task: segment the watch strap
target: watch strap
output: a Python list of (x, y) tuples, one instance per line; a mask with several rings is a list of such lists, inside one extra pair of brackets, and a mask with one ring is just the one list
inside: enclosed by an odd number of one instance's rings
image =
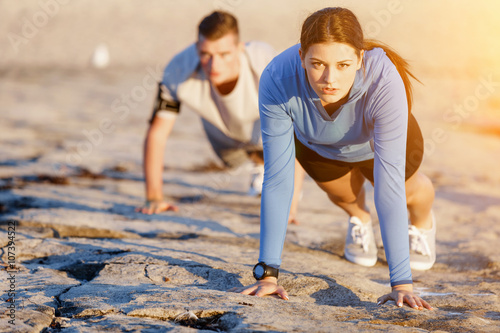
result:
[[(268, 265), (263, 262), (259, 262), (254, 266), (253, 273), (255, 279), (257, 280), (261, 280), (265, 278), (266, 277), (272, 276), (273, 277), (278, 278), (279, 274), (279, 268), (273, 267)], [(256, 276), (255, 269), (258, 267), (256, 266), (260, 266), (263, 267), (264, 271), (263, 275), (260, 277)]]

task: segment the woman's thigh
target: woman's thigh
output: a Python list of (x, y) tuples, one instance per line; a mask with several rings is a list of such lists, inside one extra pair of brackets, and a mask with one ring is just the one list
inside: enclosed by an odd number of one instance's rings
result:
[(316, 181), (319, 187), (326, 192), (328, 196), (339, 201), (346, 202), (351, 202), (355, 201), (359, 194), (363, 186), (365, 179), (361, 172), (360, 172), (359, 168), (354, 168), (342, 177), (333, 180), (322, 182)]

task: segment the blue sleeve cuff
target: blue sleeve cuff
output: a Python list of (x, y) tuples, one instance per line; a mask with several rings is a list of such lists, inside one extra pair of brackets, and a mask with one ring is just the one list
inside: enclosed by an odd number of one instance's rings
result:
[(391, 282), (391, 287), (398, 286), (396, 285), (409, 284), (413, 284), (413, 281), (411, 280), (403, 280), (401, 281)]

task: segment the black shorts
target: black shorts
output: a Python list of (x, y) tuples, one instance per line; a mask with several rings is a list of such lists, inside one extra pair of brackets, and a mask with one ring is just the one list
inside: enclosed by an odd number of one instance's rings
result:
[[(308, 174), (317, 182), (325, 182), (337, 179), (345, 175), (354, 168), (359, 168), (362, 174), (373, 183), (374, 179), (373, 175), (374, 159), (357, 162), (346, 162), (329, 159), (321, 156), (304, 145), (295, 137), (296, 158)], [(408, 123), (406, 158), (405, 179), (410, 178), (418, 169), (422, 161), (424, 149), (422, 133), (416, 120), (410, 113)]]

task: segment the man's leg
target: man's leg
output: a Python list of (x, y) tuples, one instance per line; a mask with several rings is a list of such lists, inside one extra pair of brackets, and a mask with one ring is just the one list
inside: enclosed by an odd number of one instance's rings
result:
[(227, 136), (218, 129), (213, 125), (206, 120), (202, 119), (202, 123), (207, 137), (213, 149), (216, 154), (222, 161), (226, 166), (233, 168), (240, 166), (248, 160), (248, 156), (247, 152), (243, 148), (244, 144)]
[[(247, 143), (243, 143), (228, 137), (214, 126), (208, 122), (202, 119), (202, 122), (208, 139), (211, 144), (213, 149), (217, 155), (223, 162), (227, 166), (231, 168), (243, 167), (236, 172), (248, 172), (251, 176), (249, 195), (256, 196), (261, 194), (262, 188), (264, 170), (262, 148), (260, 142), (260, 121), (256, 121), (254, 127), (254, 134), (251, 142)], [(254, 163), (245, 163), (251, 161)]]

